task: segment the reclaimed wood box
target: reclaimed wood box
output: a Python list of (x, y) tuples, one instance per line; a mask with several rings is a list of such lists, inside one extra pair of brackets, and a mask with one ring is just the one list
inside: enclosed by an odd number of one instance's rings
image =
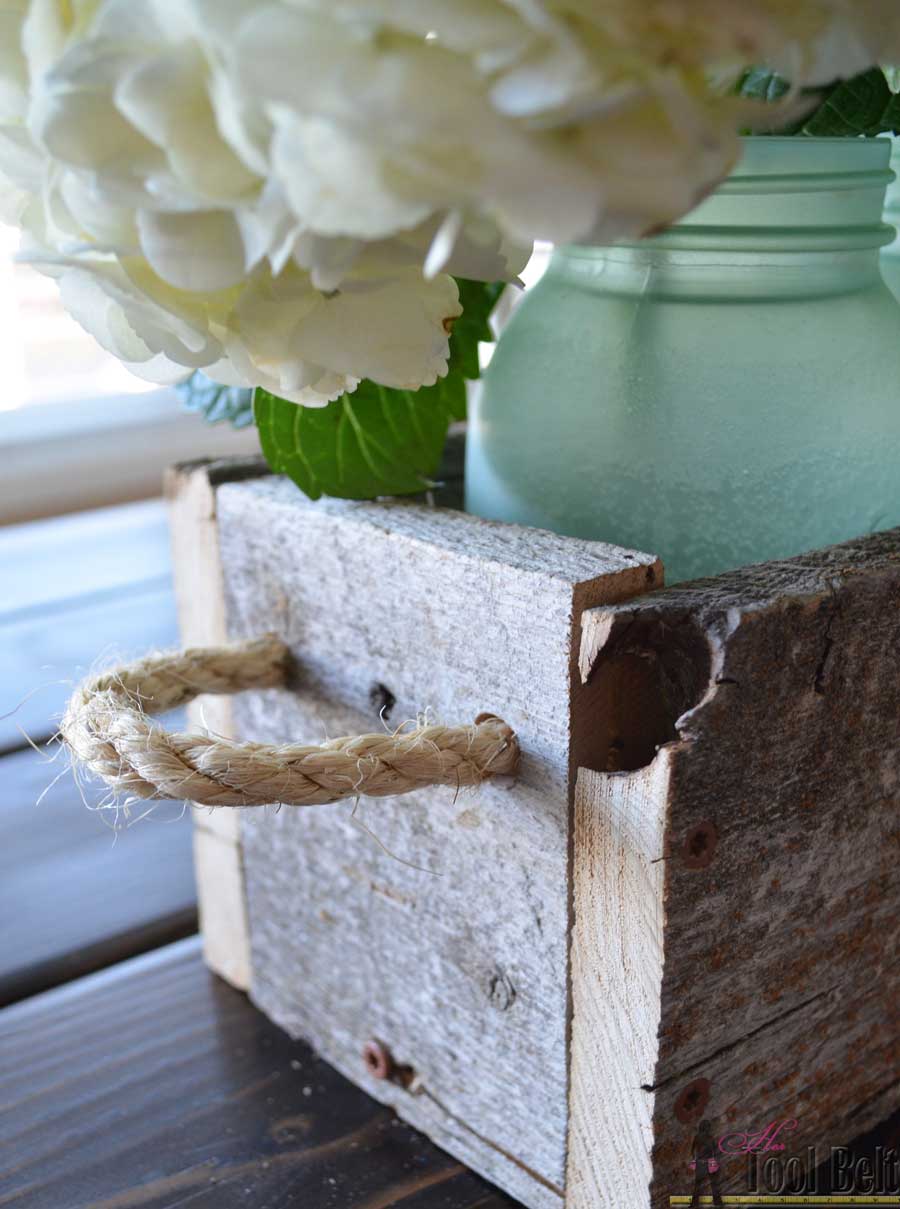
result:
[[(184, 465), (169, 476), (183, 640), (200, 645), (274, 630), (291, 644), (298, 668), (291, 688), (204, 700), (197, 715), (210, 730), (261, 741), (318, 740), (399, 723), (428, 711), (442, 722), (469, 722), (484, 710), (500, 715), (517, 730), (524, 756), (516, 783), (303, 809), (195, 811), (195, 847), (207, 961), (292, 1035), (302, 1036), (349, 1078), (532, 1209), (645, 1209), (691, 1190), (691, 1145), (701, 1116), (720, 1133), (796, 1119), (785, 1156), (849, 1141), (900, 1106), (900, 972), (896, 922), (900, 893), (900, 530), (667, 590), (654, 556), (490, 522), (422, 502), (313, 503), (251, 461)], [(724, 1190), (746, 1193), (744, 1163), (723, 1164)], [(390, 1078), (371, 1066), (371, 1040), (391, 1054)]]

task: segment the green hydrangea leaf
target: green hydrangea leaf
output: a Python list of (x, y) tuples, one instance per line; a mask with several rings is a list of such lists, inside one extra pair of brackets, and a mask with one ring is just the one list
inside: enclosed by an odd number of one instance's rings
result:
[(432, 483), (441, 459), (450, 419), (437, 386), (414, 392), (391, 390), (366, 380), (354, 391), (321, 408), (301, 407), (258, 388), (255, 397), (255, 413), (264, 455), (274, 472), (287, 474), (312, 500), (327, 495), (350, 499), (368, 499), (384, 495), (404, 495), (425, 491)]
[[(798, 97), (808, 105), (802, 117), (789, 123), (775, 121), (765, 133), (819, 137), (874, 137), (880, 134), (900, 132), (900, 97), (892, 91), (892, 85), (899, 78), (896, 71), (875, 66), (847, 80), (837, 80), (823, 87), (801, 89)], [(743, 73), (735, 90), (740, 95), (764, 102), (774, 102), (784, 97), (790, 90), (789, 82), (778, 74), (763, 68), (751, 68)], [(752, 133), (764, 133), (757, 127)]]
[(436, 397), (440, 404), (446, 411), (450, 421), (464, 421), (467, 417), (467, 400), (466, 377), (458, 368), (451, 368), (443, 379), (439, 379), (435, 386), (414, 392), (417, 395), (423, 392), (436, 392)]
[(764, 68), (751, 68), (746, 70), (739, 80), (735, 90), (737, 94), (748, 98), (770, 103), (779, 100), (789, 91), (790, 86), (788, 81), (777, 73)]
[(894, 99), (883, 71), (880, 67), (873, 67), (848, 80), (837, 82), (827, 93), (818, 107), (805, 119), (800, 128), (800, 134), (817, 137), (837, 137), (874, 136), (884, 131), (885, 116)]
[(878, 133), (900, 134), (900, 94), (895, 93), (891, 93), (890, 99), (881, 119), (881, 129)]
[(478, 342), (493, 340), (488, 318), (504, 284), (458, 280), (463, 313), (455, 322), (451, 336), (448, 374), (433, 385), (414, 392), (386, 388), (365, 379), (356, 390), (321, 408), (304, 408), (259, 388), (255, 393), (254, 412), (264, 455), (274, 472), (286, 474), (313, 500), (325, 495), (351, 499), (368, 499), (386, 495), (406, 495), (422, 492), (434, 484), (450, 423), (466, 417), (466, 379), (479, 376)]
[(478, 379), (480, 372), (478, 357), (478, 342), (492, 342), (494, 338), (489, 323), (489, 317), (504, 288), (504, 283), (486, 283), (456, 279), (463, 313), (454, 323), (450, 339), (449, 375), (458, 370), (466, 379)]
[(187, 410), (200, 414), (210, 423), (229, 422), (236, 430), (247, 427), (254, 423), (252, 389), (225, 386), (212, 381), (198, 370), (176, 387), (182, 403)]

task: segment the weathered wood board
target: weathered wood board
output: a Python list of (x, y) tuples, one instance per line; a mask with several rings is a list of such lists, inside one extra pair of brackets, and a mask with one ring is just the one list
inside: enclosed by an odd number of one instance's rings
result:
[[(259, 458), (234, 459), (223, 462), (184, 463), (167, 472), (165, 487), (169, 502), (175, 586), (181, 639), (184, 646), (216, 645), (228, 640), (216, 511), (216, 489), (222, 480), (233, 482), (258, 477), (266, 470)], [(210, 967), (239, 989), (248, 990), (250, 979), (249, 937), (240, 835), (240, 810), (216, 811), (193, 808), (194, 835), (194, 861), (205, 958)], [(230, 738), (235, 730), (230, 699), (220, 696), (203, 696), (191, 703), (187, 710), (192, 725)]]
[[(647, 556), (488, 522), (416, 503), (311, 503), (274, 477), (228, 482), (228, 467), (192, 468), (177, 478), (179, 499), (199, 498), (212, 526), (222, 587), (219, 629), (234, 638), (275, 629), (292, 645), (299, 670), (291, 690), (245, 695), (232, 703), (228, 726), (248, 740), (315, 739), (376, 728), (383, 707), (391, 727), (428, 709), (447, 722), (495, 711), (517, 729), (525, 756), (519, 782), (456, 795), (441, 790), (352, 806), (241, 812), (224, 881), (208, 844), (201, 899), (220, 924), (210, 964), (239, 966), (256, 1002), (289, 1032), (307, 1037), (336, 1067), (530, 1207), (644, 1209), (690, 1190), (689, 1149), (703, 1113), (724, 1130), (760, 1128), (777, 1116), (800, 1120), (792, 1147), (845, 1143), (900, 1104), (900, 982), (896, 929), (900, 785), (900, 532), (659, 592), (660, 565)], [(377, 1082), (364, 1067), (361, 1048), (372, 1037), (389, 1046), (405, 1077)], [(725, 1164), (726, 1187), (743, 1192), (744, 1166)], [(246, 941), (226, 914), (245, 917)]]
[[(648, 765), (625, 772), (580, 771), (577, 791), (574, 876), (572, 1110), (568, 1189), (571, 1206), (634, 1206), (667, 1204), (672, 1192), (689, 1192), (691, 1141), (701, 1116), (712, 1121), (716, 1135), (761, 1130), (772, 1120), (797, 1120), (780, 1160), (847, 1143), (900, 1106), (900, 604), (900, 531), (896, 530), (789, 561), (759, 566), (655, 594), (629, 605), (584, 615), (581, 671), (617, 702), (609, 732), (618, 744), (631, 745), (640, 763), (648, 694), (671, 716), (672, 736)], [(723, 1190), (746, 1194), (746, 1158), (723, 1158)]]
[[(462, 1157), (533, 1203), (558, 1204), (564, 1180), (567, 1108), (567, 968), (571, 687), (580, 611), (593, 603), (635, 596), (658, 574), (654, 559), (590, 543), (567, 541), (416, 504), (306, 504), (290, 483), (272, 478), (218, 488), (217, 511), (229, 631), (236, 636), (273, 628), (290, 642), (300, 671), (293, 691), (243, 696), (232, 705), (240, 735), (270, 741), (305, 735), (311, 740), (378, 728), (384, 700), (394, 701), (387, 724), (394, 727), (426, 710), (442, 720), (469, 722), (483, 711), (496, 713), (515, 727), (526, 753), (515, 793), (497, 785), (457, 795), (441, 788), (388, 801), (322, 810), (268, 812), (242, 818), (254, 999), (291, 1033), (307, 1037), (334, 1063)], [(377, 1037), (420, 1076), (416, 1094), (368, 1078), (360, 1054), (368, 1038)]]

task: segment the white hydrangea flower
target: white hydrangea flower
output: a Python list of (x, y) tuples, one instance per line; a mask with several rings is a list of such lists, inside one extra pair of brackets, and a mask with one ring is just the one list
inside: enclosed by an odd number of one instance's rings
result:
[(721, 87), (749, 63), (779, 66), (798, 86), (856, 72), (877, 58), (900, 57), (900, 10), (893, 0), (424, 0), (0, 0), (0, 212), (24, 225), (37, 263), (58, 278), (65, 303), (102, 344), (147, 377), (170, 381), (199, 367), (226, 383), (261, 386), (306, 404), (322, 404), (365, 378), (414, 389), (446, 371), (448, 325), (461, 309), (451, 274), (488, 280), (516, 278), (536, 237), (557, 242), (633, 237), (679, 218), (726, 174), (738, 154), (737, 127), (747, 121), (747, 104), (721, 95)]
[(226, 355), (245, 382), (251, 380), (281, 396), (308, 405), (322, 404), (355, 387), (377, 364), (380, 384), (410, 390), (433, 383), (446, 371), (449, 325), (461, 312), (455, 281), (443, 274), (428, 282), (417, 267), (395, 271), (355, 272), (330, 297), (312, 286), (309, 276), (291, 265), (276, 277), (264, 273), (253, 280), (230, 315), (225, 340)]
[(749, 64), (780, 66), (799, 87), (853, 73), (889, 53), (900, 54), (900, 8), (890, 0), (707, 0), (456, 0), (291, 0), (260, 4), (243, 20), (231, 49), (233, 71), (265, 106), (275, 127), (272, 173), (282, 184), (295, 214), (323, 231), (363, 239), (381, 238), (428, 215), (479, 212), (515, 241), (605, 241), (653, 230), (680, 217), (727, 173), (739, 153), (737, 130), (755, 115), (755, 105), (725, 96), (710, 81), (729, 83)]
[[(420, 269), (431, 239), (385, 241), (375, 255), (366, 243), (314, 235), (291, 212), (279, 187), (238, 154), (220, 132), (212, 97), (224, 95), (215, 75), (219, 47), (253, 3), (163, 2), (136, 5), (118, 0), (70, 7), (47, 0), (30, 4), (3, 2), (0, 27), (6, 35), (0, 69), (0, 163), (6, 170), (6, 210), (26, 228), (35, 265), (58, 279), (65, 306), (100, 343), (140, 375), (161, 382), (176, 381), (198, 368), (234, 385), (263, 385), (296, 402), (321, 406), (369, 375), (381, 383), (415, 389), (447, 371), (448, 323), (461, 312), (454, 281), (444, 274), (428, 281)], [(498, 238), (492, 239), (485, 260), (496, 269)]]

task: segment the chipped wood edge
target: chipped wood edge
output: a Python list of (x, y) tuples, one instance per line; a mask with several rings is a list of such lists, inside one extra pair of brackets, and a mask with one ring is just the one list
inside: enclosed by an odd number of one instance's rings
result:
[[(665, 954), (665, 857), (674, 765), (681, 744), (673, 725), (671, 737), (646, 764), (632, 771), (602, 771), (580, 766), (574, 789), (572, 882), (573, 920), (570, 959), (572, 1010), (566, 1186), (566, 1209), (650, 1209), (654, 1173), (656, 1082)], [(656, 731), (659, 719), (643, 718), (648, 697), (639, 679), (611, 680), (607, 691), (592, 673), (613, 638), (627, 632), (635, 601), (586, 610), (581, 615), (575, 696), (581, 695), (596, 723), (598, 709), (610, 716), (610, 736), (636, 729)], [(705, 659), (698, 660), (698, 679), (683, 687), (687, 697), (677, 709), (685, 717), (715, 680), (707, 665), (718, 669), (723, 654), (709, 633), (704, 633)], [(579, 755), (604, 759), (603, 742), (593, 753), (583, 747)]]
[[(873, 574), (896, 577), (898, 531), (894, 530), (782, 562), (742, 569), (706, 582), (676, 587), (621, 608), (588, 612), (582, 617), (581, 682), (595, 684), (602, 660), (606, 676), (618, 651), (627, 654), (641, 646), (641, 635), (666, 639), (648, 644), (648, 650), (669, 652), (669, 708), (680, 702), (681, 710), (670, 713), (670, 738), (646, 767), (628, 774), (584, 774), (579, 784), (579, 804), (583, 813), (589, 801), (617, 817), (617, 807), (610, 797), (620, 776), (632, 782), (668, 766), (668, 785), (658, 787), (644, 808), (665, 824), (655, 870), (668, 870), (662, 890), (666, 910), (668, 959), (659, 989), (660, 1008), (657, 1070), (647, 1078), (635, 1067), (632, 1088), (644, 1082), (646, 1100), (634, 1104), (642, 1122), (651, 1117), (652, 1154), (627, 1148), (627, 1163), (639, 1168), (642, 1179), (623, 1184), (614, 1143), (601, 1158), (611, 1122), (594, 1123), (590, 1113), (606, 1112), (607, 1090), (619, 1056), (610, 1067), (589, 1028), (592, 999), (603, 993), (596, 985), (603, 958), (588, 949), (584, 963), (576, 967), (570, 1118), (569, 1176), (572, 1206), (646, 1206), (667, 1203), (676, 1172), (684, 1178), (690, 1152), (691, 1122), (678, 1112), (686, 1091), (703, 1098), (692, 1113), (733, 1120), (736, 1105), (753, 1104), (767, 1121), (767, 1104), (772, 1116), (797, 1117), (808, 1132), (789, 1145), (783, 1157), (806, 1161), (809, 1144), (827, 1135), (832, 1145), (842, 1144), (886, 1116), (896, 1104), (897, 1085), (877, 1086), (884, 1054), (896, 1053), (897, 1025), (885, 1024), (891, 985), (880, 979), (868, 998), (868, 1021), (858, 999), (859, 970), (847, 975), (851, 987), (841, 1005), (841, 981), (802, 972), (795, 975), (798, 997), (807, 987), (808, 997), (760, 1022), (757, 1016), (753, 1028), (722, 1043), (714, 1030), (729, 1001), (721, 989), (704, 986), (710, 1017), (687, 1033), (677, 1013), (684, 987), (677, 970), (711, 967), (720, 960), (717, 950), (684, 952), (686, 938), (705, 934), (710, 920), (699, 920), (695, 906), (717, 891), (725, 872), (721, 866), (694, 896), (673, 897), (683, 884), (672, 862), (660, 860), (684, 839), (707, 803), (703, 784), (695, 777), (703, 746), (717, 748), (715, 721), (716, 698), (749, 681), (754, 666), (748, 652), (772, 649), (774, 639), (737, 633), (743, 628), (761, 627), (768, 618), (782, 618), (781, 629), (790, 636), (791, 659), (803, 661), (812, 691), (826, 697), (848, 683), (846, 662), (823, 683), (822, 671), (832, 646), (861, 631), (858, 607), (854, 622), (840, 620)], [(588, 847), (581, 867), (574, 870), (576, 901), (581, 909), (575, 946), (591, 944), (584, 927), (592, 906), (583, 882), (608, 875), (596, 860), (592, 866)], [(806, 1036), (816, 1036), (816, 1072), (781, 1059), (795, 1047), (802, 1054)], [(880, 639), (865, 638), (873, 663), (890, 644), (882, 626)], [(810, 782), (788, 762), (784, 780), (802, 787)], [(745, 778), (731, 788), (731, 805), (746, 798)], [(579, 1067), (587, 1072), (580, 1081), (593, 1090), (597, 1103), (579, 1095)], [(872, 697), (887, 702), (880, 716), (895, 717), (894, 696)], [(685, 1038), (702, 1037), (703, 1043), (683, 1058)], [(603, 847), (602, 823), (598, 839), (582, 832), (581, 844)], [(786, 830), (782, 866), (790, 872), (790, 832)], [(792, 818), (791, 803), (781, 802), (778, 822)], [(707, 784), (719, 784), (706, 763), (699, 766)], [(895, 776), (885, 787), (884, 803), (897, 794)], [(766, 701), (756, 704), (757, 719), (770, 719)], [(621, 881), (626, 863), (606, 868)], [(881, 800), (875, 794), (869, 815), (876, 818)], [(874, 909), (867, 899), (860, 932)], [(847, 879), (853, 888), (864, 884), (858, 872)], [(640, 718), (633, 705), (625, 720), (634, 723)], [(796, 807), (803, 809), (803, 787), (796, 792)], [(696, 675), (684, 676), (686, 664), (694, 662)], [(761, 733), (755, 718), (742, 726)], [(860, 1102), (847, 1112), (848, 1093)], [(806, 632), (789, 622), (804, 617)], [(599, 1012), (594, 1012), (594, 1029), (603, 1028)], [(796, 929), (808, 922), (791, 913)], [(723, 1193), (741, 1191), (741, 1186), (724, 1185)], [(862, 1079), (863, 1095), (851, 1091)], [(706, 661), (699, 657), (701, 643), (706, 645)], [(775, 970), (775, 986), (781, 989), (780, 972)], [(885, 695), (887, 676), (878, 691)], [(732, 725), (731, 737), (742, 734)], [(649, 1172), (650, 1189), (642, 1182)], [(849, 923), (844, 931), (853, 940)]]
[(644, 1089), (652, 1085), (657, 1058), (663, 966), (664, 912), (664, 866), (662, 860), (670, 779), (670, 749), (662, 749), (651, 765), (632, 773), (601, 773), (581, 768), (576, 781), (574, 824), (574, 916), (570, 960), (572, 997), (566, 1209), (643, 1209), (648, 1206), (652, 1176), (654, 1094)]
[[(169, 505), (175, 593), (182, 642), (186, 645), (216, 644), (227, 641), (228, 635), (216, 513), (215, 486), (227, 473), (230, 463), (195, 462), (173, 467), (166, 473), (165, 492)], [(208, 811), (195, 806), (192, 811), (194, 826), (194, 859), (200, 920), (206, 965), (240, 990), (249, 990), (251, 975), (249, 928), (242, 854), (240, 809)], [(233, 719), (230, 699), (222, 696), (202, 696), (189, 706), (190, 724), (229, 737), (233, 734)], [(250, 466), (236, 459), (231, 469), (237, 477), (246, 477)]]

